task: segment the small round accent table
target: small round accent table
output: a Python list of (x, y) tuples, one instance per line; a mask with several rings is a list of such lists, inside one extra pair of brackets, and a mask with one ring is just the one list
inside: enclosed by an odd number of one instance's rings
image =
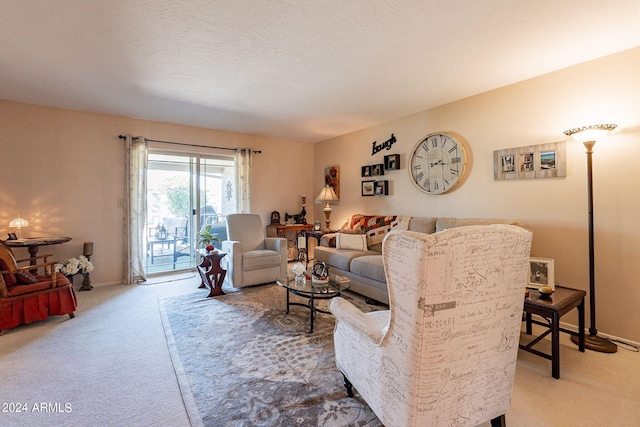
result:
[[(328, 283), (320, 285), (313, 284), (312, 280), (308, 280), (304, 283), (297, 282), (293, 276), (289, 276), (284, 280), (279, 278), (276, 280), (277, 284), (287, 289), (286, 302), (286, 313), (289, 314), (289, 307), (295, 305), (309, 308), (310, 312), (310, 322), (309, 333), (313, 333), (313, 324), (316, 316), (316, 312), (330, 314), (330, 312), (316, 308), (314, 301), (320, 299), (324, 300), (333, 298), (339, 296), (342, 291), (347, 290), (350, 286), (350, 282), (340, 283), (330, 279)], [(294, 303), (290, 303), (290, 293), (305, 298), (309, 300), (308, 304)]]
[(200, 275), (202, 282), (199, 288), (208, 288), (210, 291), (207, 297), (211, 297), (225, 294), (222, 289), (222, 285), (226, 275), (226, 270), (221, 265), (221, 261), (224, 256), (226, 256), (226, 253), (221, 251), (209, 252), (201, 249), (200, 253), (203, 258), (197, 269)]

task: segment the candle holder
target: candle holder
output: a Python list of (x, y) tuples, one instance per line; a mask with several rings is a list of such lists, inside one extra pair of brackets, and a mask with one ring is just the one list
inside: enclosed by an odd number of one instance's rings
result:
[[(83, 277), (82, 285), (79, 289), (79, 291), (89, 291), (93, 289), (93, 287), (91, 284), (90, 273), (86, 271), (82, 273)], [(88, 262), (93, 253), (93, 242), (85, 242), (83, 248), (83, 255), (87, 258)]]

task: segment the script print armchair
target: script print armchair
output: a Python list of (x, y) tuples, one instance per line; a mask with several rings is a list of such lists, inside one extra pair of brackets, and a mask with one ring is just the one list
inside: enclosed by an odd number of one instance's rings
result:
[[(17, 265), (25, 260), (16, 260), (12, 251), (4, 242), (0, 242), (0, 332), (24, 324), (46, 319), (50, 316), (68, 314), (70, 318), (75, 318), (74, 312), (77, 307), (76, 297), (71, 283), (63, 274), (55, 271), (55, 262), (47, 262), (47, 256), (39, 257), (43, 262), (39, 264), (20, 267)], [(41, 267), (44, 271), (43, 276), (31, 273)]]
[(383, 242), (383, 261), (386, 274), (390, 304), (390, 309), (365, 314), (343, 298), (333, 298), (329, 308), (336, 318), (334, 337), (336, 364), (344, 376), (348, 396), (353, 396), (353, 386), (385, 426), (474, 426), (490, 421), (493, 426), (505, 426), (505, 414), (510, 406), (519, 340), (532, 234), (523, 228), (506, 225), (460, 227), (429, 235), (407, 231), (393, 231)]
[(279, 277), (286, 277), (287, 271), (287, 239), (265, 237), (265, 228), (259, 215), (255, 214), (229, 214), (227, 218), (227, 232), (228, 240), (222, 241), (222, 250), (227, 253), (226, 259), (227, 273), (225, 281), (234, 287), (243, 287), (273, 282)]

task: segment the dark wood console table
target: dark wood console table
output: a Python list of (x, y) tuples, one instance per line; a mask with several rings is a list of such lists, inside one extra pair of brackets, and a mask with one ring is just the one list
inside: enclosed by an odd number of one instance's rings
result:
[(210, 291), (207, 297), (211, 297), (225, 294), (222, 289), (222, 287), (226, 274), (226, 270), (222, 268), (220, 262), (227, 253), (220, 251), (216, 251), (215, 253), (211, 253), (204, 251), (199, 251), (203, 258), (202, 262), (198, 265), (197, 269), (200, 275), (202, 282), (199, 288), (208, 288)]
[[(524, 307), (526, 326), (526, 334), (532, 335), (532, 324), (537, 324), (549, 328), (528, 344), (520, 344), (518, 348), (531, 353), (543, 357), (552, 361), (552, 377), (558, 379), (560, 375), (560, 347), (559, 340), (560, 332), (564, 332), (578, 337), (579, 351), (584, 352), (585, 330), (584, 301), (585, 291), (557, 286), (554, 293), (548, 297), (541, 297), (539, 292), (530, 289), (529, 294), (525, 299)], [(578, 332), (571, 331), (560, 327), (560, 318), (574, 308), (578, 308), (579, 319)], [(532, 348), (532, 347), (549, 334), (551, 334), (551, 355)], [(536, 314), (547, 320), (546, 322), (532, 319), (532, 314)]]

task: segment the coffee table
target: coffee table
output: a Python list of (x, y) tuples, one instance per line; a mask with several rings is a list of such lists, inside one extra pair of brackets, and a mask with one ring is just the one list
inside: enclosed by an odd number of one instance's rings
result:
[[(324, 300), (331, 299), (340, 295), (342, 291), (347, 290), (350, 286), (350, 282), (342, 283), (332, 280), (325, 284), (317, 285), (313, 284), (311, 280), (308, 280), (304, 283), (296, 282), (294, 276), (288, 275), (286, 279), (277, 279), (277, 284), (287, 289), (286, 300), (286, 312), (288, 315), (290, 306), (298, 306), (307, 307), (310, 311), (310, 322), (309, 333), (313, 333), (313, 325), (317, 312), (329, 314), (331, 312), (320, 309), (315, 306), (315, 300)], [(308, 304), (290, 302), (290, 294), (296, 295), (308, 299)]]

